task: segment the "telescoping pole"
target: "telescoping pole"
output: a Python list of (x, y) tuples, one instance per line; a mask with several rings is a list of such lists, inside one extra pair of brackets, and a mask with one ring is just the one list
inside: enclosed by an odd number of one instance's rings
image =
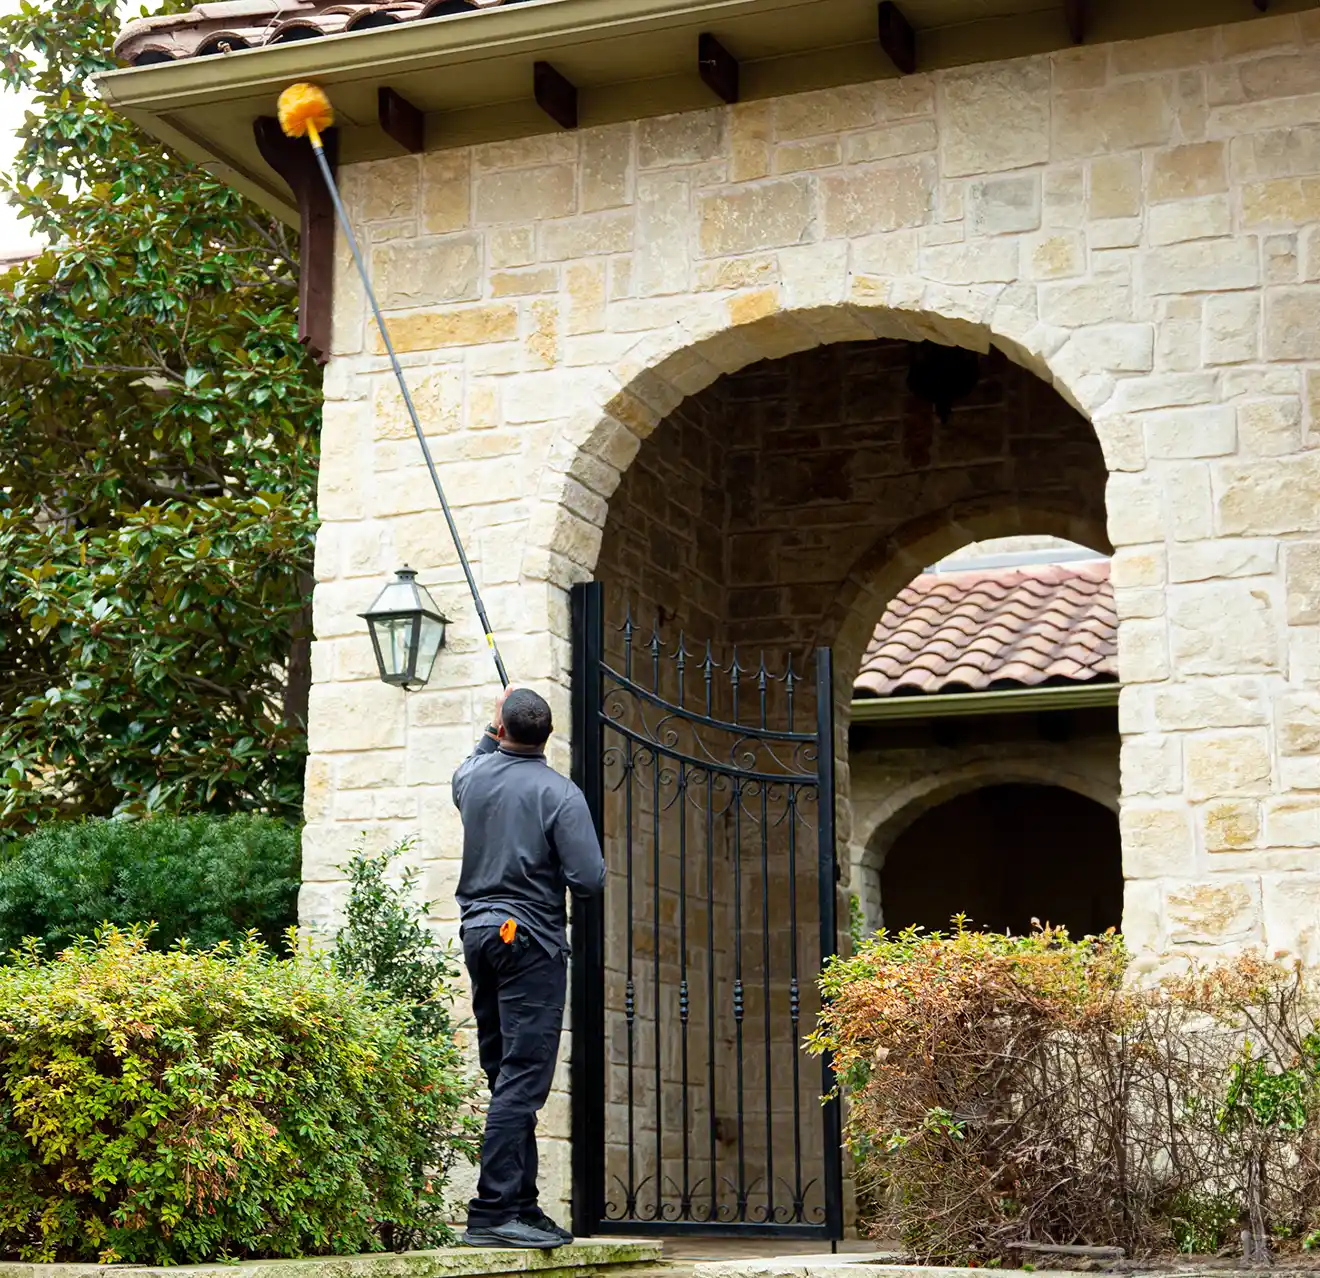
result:
[(438, 498), (502, 686), (508, 687), (509, 679), (433, 459), (403, 373), (383, 318), (359, 247), (323, 149), (320, 133), (333, 123), (333, 109), (323, 90), (315, 85), (300, 82), (289, 87), (279, 96), (278, 111), (281, 127), (288, 137), (308, 137), (332, 201), (337, 219), (349, 245)]

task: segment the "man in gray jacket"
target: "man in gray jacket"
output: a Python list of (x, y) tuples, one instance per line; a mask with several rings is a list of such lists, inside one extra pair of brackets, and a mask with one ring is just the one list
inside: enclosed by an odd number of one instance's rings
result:
[(554, 1248), (572, 1238), (540, 1209), (537, 1185), (536, 1115), (547, 1100), (554, 1074), (565, 1004), (567, 957), (565, 889), (585, 898), (604, 892), (605, 864), (585, 797), (575, 784), (548, 767), (543, 750), (552, 728), (550, 705), (534, 691), (516, 688), (501, 695), (493, 722), (454, 775), (451, 788), (464, 825), (463, 865), (456, 895), (462, 917), (461, 936), (472, 987), (480, 1060), (491, 1090), (476, 1197), (470, 1202), (465, 1242), (474, 1246)]

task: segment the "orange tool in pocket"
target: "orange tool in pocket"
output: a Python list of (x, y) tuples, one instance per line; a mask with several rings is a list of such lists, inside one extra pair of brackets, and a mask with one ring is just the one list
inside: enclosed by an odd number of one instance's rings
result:
[(509, 917), (500, 927), (499, 934), (504, 944), (509, 945), (513, 943), (517, 932), (517, 922), (513, 919)]

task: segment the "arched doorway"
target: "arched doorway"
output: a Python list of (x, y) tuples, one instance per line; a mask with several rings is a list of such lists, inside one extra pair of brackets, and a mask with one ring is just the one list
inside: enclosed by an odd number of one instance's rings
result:
[(880, 893), (885, 926), (892, 931), (915, 925), (930, 930), (946, 930), (953, 916), (963, 913), (976, 928), (1026, 934), (1036, 922), (1066, 927), (1073, 937), (1098, 934), (1121, 923), (1123, 883), (1118, 819), (1113, 810), (1061, 786), (1012, 783), (984, 786), (959, 795), (923, 813), (894, 839), (880, 868)]
[[(837, 1137), (821, 1126), (819, 1065), (800, 1052), (819, 1005), (815, 978), (835, 939), (832, 917), (849, 888), (848, 716), (852, 678), (879, 591), (910, 579), (915, 555), (946, 553), (971, 539), (1037, 530), (1104, 544), (1106, 467), (1091, 424), (1050, 386), (996, 350), (933, 357), (923, 342), (883, 338), (837, 343), (749, 364), (715, 379), (671, 409), (642, 443), (610, 499), (594, 569), (600, 640), (596, 658), (574, 660), (575, 688), (607, 686), (606, 704), (587, 723), (600, 765), (592, 774), (612, 877), (596, 932), (578, 933), (602, 980), (578, 996), (575, 1025), (575, 1090), (592, 1096), (575, 1143), (591, 1200), (575, 1218), (582, 1230), (725, 1229), (819, 1232), (837, 1230)], [(813, 797), (766, 762), (767, 737), (775, 749), (819, 751), (834, 768)], [(847, 674), (821, 676), (813, 654), (838, 644)], [(838, 830), (801, 819), (815, 797), (825, 805)], [(580, 760), (592, 754), (575, 727)]]

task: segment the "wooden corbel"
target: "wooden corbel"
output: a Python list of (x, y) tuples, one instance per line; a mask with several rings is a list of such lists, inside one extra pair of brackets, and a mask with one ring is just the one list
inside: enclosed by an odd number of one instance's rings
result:
[[(285, 181), (294, 197), (300, 214), (300, 260), (298, 314), (298, 339), (321, 365), (329, 359), (333, 309), (333, 274), (336, 228), (333, 204), (308, 140), (287, 138), (274, 117), (260, 117), (253, 124), (253, 134), (262, 158)], [(322, 134), (324, 151), (333, 174), (337, 167), (337, 129), (331, 128)]]
[(700, 78), (715, 94), (728, 104), (736, 103), (739, 99), (739, 64), (712, 33), (700, 33), (698, 41), (698, 67)]
[(1090, 0), (1065, 0), (1064, 9), (1066, 22), (1070, 37), (1074, 44), (1081, 44), (1085, 42), (1089, 26), (1090, 12)]
[(882, 49), (898, 71), (905, 75), (913, 74), (917, 69), (917, 51), (915, 31), (893, 0), (881, 0), (878, 9), (878, 38)]
[(393, 88), (382, 86), (378, 90), (378, 118), (382, 130), (407, 153), (419, 153), (423, 151), (425, 130), (423, 113)]
[(533, 66), (534, 98), (538, 106), (563, 129), (576, 129), (578, 125), (578, 96), (576, 87), (550, 63), (538, 60)]

